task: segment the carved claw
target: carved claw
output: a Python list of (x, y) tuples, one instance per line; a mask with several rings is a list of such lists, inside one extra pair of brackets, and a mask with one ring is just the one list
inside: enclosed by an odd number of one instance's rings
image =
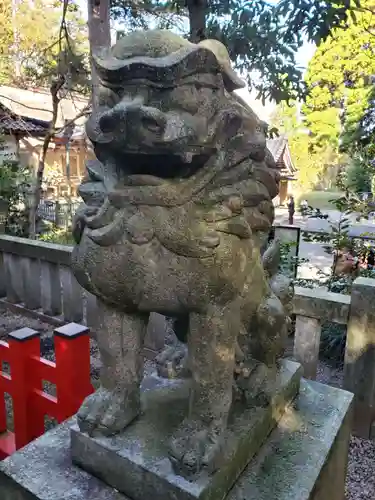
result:
[(235, 368), (234, 382), (233, 385), (234, 399), (243, 401), (248, 406), (254, 406), (263, 407), (269, 405), (270, 399), (268, 385), (274, 375), (272, 369), (267, 367), (265, 364), (256, 362), (255, 359), (247, 362), (237, 364)]
[(176, 472), (177, 473), (190, 478), (197, 476), (204, 468), (209, 473), (213, 473), (220, 465), (219, 461), (222, 454), (222, 434), (225, 427), (222, 422), (218, 422), (214, 421), (209, 425), (200, 420), (192, 420), (187, 418), (182, 423), (173, 436), (170, 441), (170, 457)]
[(140, 407), (139, 394), (132, 397), (125, 397), (125, 391), (111, 391), (101, 388), (85, 399), (77, 415), (78, 424), (81, 431), (86, 432), (91, 436), (99, 435), (110, 436), (118, 433), (127, 427), (140, 413)]
[(72, 226), (72, 232), (74, 240), (78, 244), (80, 243), (83, 232), (86, 225), (86, 221), (85, 220), (87, 216), (95, 215), (98, 209), (98, 207), (87, 206), (84, 202), (78, 208), (74, 216)]

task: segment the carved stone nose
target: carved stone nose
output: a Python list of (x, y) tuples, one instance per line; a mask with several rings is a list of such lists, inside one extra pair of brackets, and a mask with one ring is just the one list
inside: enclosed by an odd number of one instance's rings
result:
[(133, 104), (125, 106), (121, 102), (119, 105), (102, 115), (99, 121), (99, 127), (103, 133), (111, 133), (125, 129), (124, 125), (126, 124), (126, 130), (138, 130), (139, 133), (145, 133), (150, 134), (153, 136), (158, 136), (162, 135), (166, 127), (166, 118), (162, 112), (155, 108), (144, 106), (138, 106)]

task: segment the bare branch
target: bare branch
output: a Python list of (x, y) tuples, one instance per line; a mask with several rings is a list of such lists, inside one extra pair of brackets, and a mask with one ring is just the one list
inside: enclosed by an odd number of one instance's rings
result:
[(27, 105), (22, 102), (16, 100), (10, 97), (3, 95), (0, 94), (0, 99), (4, 99), (12, 102), (26, 108), (31, 110), (38, 111), (45, 113), (46, 112), (51, 112), (48, 110), (44, 109)]
[(54, 135), (61, 133), (64, 129), (72, 125), (80, 118), (87, 115), (91, 112), (91, 104), (88, 104), (85, 108), (72, 119), (67, 121), (63, 126), (54, 130)]

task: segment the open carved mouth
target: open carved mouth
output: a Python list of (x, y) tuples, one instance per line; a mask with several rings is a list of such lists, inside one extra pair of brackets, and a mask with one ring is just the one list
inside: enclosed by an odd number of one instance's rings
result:
[(140, 154), (140, 152), (121, 155), (121, 160), (118, 164), (123, 165), (124, 172), (131, 183), (133, 177), (140, 181), (143, 175), (147, 179), (153, 178), (162, 180), (183, 179), (189, 178), (202, 168), (210, 157), (211, 152), (198, 153), (190, 151), (172, 154), (154, 153), (148, 153)]

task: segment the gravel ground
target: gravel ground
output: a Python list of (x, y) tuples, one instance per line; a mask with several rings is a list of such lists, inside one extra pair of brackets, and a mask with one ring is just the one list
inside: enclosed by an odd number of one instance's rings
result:
[[(346, 486), (347, 492), (346, 500), (375, 500), (375, 442), (368, 440), (352, 437), (350, 443), (347, 482)], [(0, 311), (0, 339), (4, 339), (9, 332), (25, 327), (31, 328), (40, 331), (42, 354), (46, 359), (54, 360), (52, 337), (53, 327), (42, 322), (14, 314), (7, 311)], [(317, 381), (338, 387), (342, 387), (343, 374), (341, 369), (334, 368), (323, 362), (319, 362)], [(95, 341), (91, 341), (90, 349), (92, 370), (91, 377), (93, 385), (97, 387), (100, 365), (98, 350)], [(12, 412), (10, 398), (6, 398), (9, 420), (9, 430), (12, 426), (11, 417)], [(152, 362), (145, 360), (145, 373), (151, 373), (154, 368)], [(54, 387), (46, 383), (45, 391), (54, 394)], [(52, 427), (56, 423), (51, 419), (46, 419), (46, 428)], [(292, 338), (285, 354), (292, 356)], [(3, 369), (7, 369), (6, 365)]]

